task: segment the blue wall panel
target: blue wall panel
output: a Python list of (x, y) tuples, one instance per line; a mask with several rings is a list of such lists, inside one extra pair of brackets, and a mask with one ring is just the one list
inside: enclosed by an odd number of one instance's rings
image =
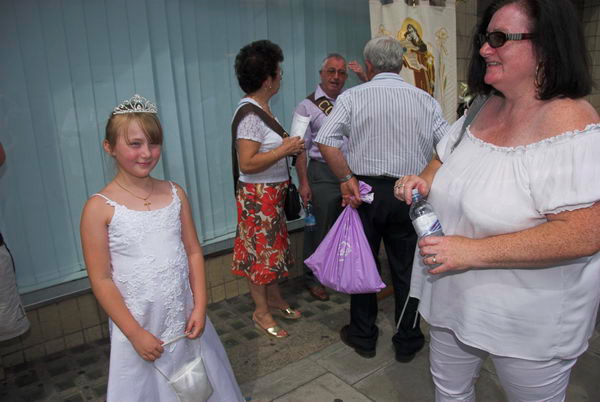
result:
[[(0, 170), (0, 227), (16, 259), (18, 281), (21, 291), (26, 292), (86, 276), (79, 244), (79, 216), (86, 199), (105, 185), (115, 173), (113, 162), (101, 149), (106, 120), (115, 105), (137, 92), (157, 102), (165, 134), (162, 160), (154, 172), (157, 177), (176, 181), (187, 189), (201, 240), (206, 243), (233, 235), (236, 217), (230, 165), (231, 115), (242, 94), (238, 87), (233, 67), (235, 56), (241, 47), (253, 40), (269, 39), (281, 45), (285, 56), (282, 88), (272, 101), (272, 108), (284, 125), (289, 127), (295, 106), (316, 86), (321, 59), (329, 52), (338, 52), (352, 59), (361, 59), (362, 49), (370, 34), (367, 0), (358, 0), (162, 0), (0, 0), (0, 138), (7, 152), (7, 163)], [(358, 82), (352, 75), (347, 83), (351, 85)]]

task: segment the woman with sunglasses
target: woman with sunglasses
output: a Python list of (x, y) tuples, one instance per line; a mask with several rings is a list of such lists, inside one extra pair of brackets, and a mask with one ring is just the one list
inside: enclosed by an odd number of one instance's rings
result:
[(470, 401), (475, 399), (474, 385), (485, 358), (490, 357), (509, 401), (564, 401), (571, 367), (586, 349), (593, 331), (600, 298), (600, 134), (600, 118), (592, 106), (582, 98), (592, 90), (582, 29), (570, 0), (503, 0), (493, 2), (487, 9), (474, 39), (474, 50), (469, 71), (469, 85), (472, 93), (485, 97), (486, 102), (463, 134), (464, 117), (457, 121), (437, 146), (437, 156), (420, 175), (401, 178), (397, 184), (396, 196), (410, 204), (411, 190), (415, 188), (433, 204), (446, 236), (421, 238), (413, 272), (410, 295), (420, 299), (419, 311), (430, 325), (430, 364), (438, 401), (455, 400)]

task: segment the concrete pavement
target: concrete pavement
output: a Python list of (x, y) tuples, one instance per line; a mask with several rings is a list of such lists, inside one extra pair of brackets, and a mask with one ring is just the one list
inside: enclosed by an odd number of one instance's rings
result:
[[(252, 302), (248, 294), (209, 305), (209, 314), (226, 349), (244, 395), (250, 401), (432, 401), (434, 393), (429, 369), (427, 345), (410, 363), (395, 362), (391, 339), (393, 332), (393, 297), (380, 301), (378, 323), (380, 334), (376, 358), (364, 359), (340, 341), (338, 331), (349, 319), (349, 296), (333, 293), (330, 302), (315, 301), (303, 287), (301, 281), (295, 279), (282, 283), (282, 290), (289, 303), (303, 311), (304, 317), (298, 321), (279, 321), (291, 334), (287, 339), (277, 340), (267, 337), (255, 329), (251, 320)], [(105, 400), (108, 366), (109, 344), (107, 338), (99, 341), (82, 345), (32, 362), (5, 368), (6, 377), (0, 381), (0, 401), (59, 401), (76, 402)], [(600, 334), (597, 327), (591, 346), (579, 360), (572, 373), (567, 401), (600, 401)], [(479, 401), (501, 401), (505, 400), (489, 360), (484, 366), (476, 386)], [(427, 325), (422, 324), (423, 331), (427, 334)]]

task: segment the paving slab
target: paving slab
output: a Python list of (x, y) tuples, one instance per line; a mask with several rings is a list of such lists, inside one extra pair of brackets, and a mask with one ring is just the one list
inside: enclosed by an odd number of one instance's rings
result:
[(593, 335), (589, 342), (589, 346), (587, 352), (588, 352), (597, 356), (600, 357), (600, 325), (599, 323), (595, 330)]
[(331, 373), (327, 373), (287, 394), (273, 401), (278, 402), (319, 401), (365, 402), (373, 401)]
[(250, 382), (241, 385), (242, 394), (249, 400), (255, 401), (260, 400), (273, 400), (296, 389), (322, 375), (327, 373), (326, 369), (318, 365), (310, 359), (304, 359), (292, 363), (277, 371)]
[[(394, 333), (393, 311), (394, 307), (393, 296), (379, 302), (378, 326), (380, 331), (376, 358), (365, 360), (339, 340), (339, 330), (349, 320), (349, 296), (333, 292), (329, 302), (315, 301), (304, 288), (301, 280), (294, 279), (281, 284), (282, 291), (291, 304), (304, 312), (304, 317), (296, 321), (281, 320), (281, 324), (291, 333), (289, 338), (281, 340), (266, 337), (254, 328), (250, 316), (253, 306), (251, 299), (247, 294), (210, 305), (207, 311), (221, 337), (244, 395), (252, 401), (367, 401), (433, 401), (433, 388), (428, 362), (428, 343), (409, 364), (395, 362), (391, 337)], [(1, 402), (26, 401), (72, 402), (79, 401), (101, 402), (105, 400), (108, 370), (109, 344), (108, 338), (83, 344), (33, 361), (0, 368), (0, 398)], [(579, 359), (572, 372), (566, 401), (600, 401), (600, 334), (597, 327), (588, 350)], [(496, 376), (493, 365), (489, 359), (484, 364), (476, 385), (477, 401), (492, 402), (506, 401)], [(421, 326), (428, 342), (428, 326), (422, 321)]]
[(568, 389), (567, 390), (567, 401), (600, 401), (600, 356), (590, 352), (582, 354), (572, 370)]
[(352, 385), (375, 372), (384, 366), (391, 364), (394, 360), (394, 354), (391, 342), (382, 342), (377, 348), (377, 354), (374, 358), (366, 359), (360, 356), (351, 348), (343, 344), (340, 348), (333, 350), (328, 354), (316, 359), (317, 364), (323, 367), (347, 383)]
[[(337, 333), (318, 320), (316, 317), (302, 318), (296, 321), (288, 321), (280, 320), (280, 324), (289, 331), (290, 336), (283, 339), (276, 339), (265, 335), (258, 330), (253, 329), (260, 337), (243, 343), (240, 339), (238, 344), (226, 348), (239, 383), (244, 383), (278, 370), (293, 362), (300, 360), (338, 341)], [(223, 343), (227, 345), (228, 340), (227, 336), (222, 338)]]
[(354, 387), (370, 398), (376, 401), (409, 401), (414, 402), (429, 401), (433, 401), (434, 397), (434, 388), (429, 370), (428, 354), (425, 349), (420, 351), (410, 363), (401, 363), (394, 361), (371, 374), (355, 384)]

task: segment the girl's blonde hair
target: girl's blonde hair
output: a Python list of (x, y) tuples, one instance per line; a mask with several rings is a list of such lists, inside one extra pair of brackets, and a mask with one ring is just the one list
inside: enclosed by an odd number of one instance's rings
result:
[(105, 140), (109, 145), (111, 149), (115, 147), (119, 135), (123, 128), (128, 128), (131, 122), (137, 122), (148, 140), (152, 144), (162, 145), (163, 141), (163, 130), (157, 115), (153, 113), (128, 113), (126, 114), (111, 114), (107, 122), (105, 133)]

